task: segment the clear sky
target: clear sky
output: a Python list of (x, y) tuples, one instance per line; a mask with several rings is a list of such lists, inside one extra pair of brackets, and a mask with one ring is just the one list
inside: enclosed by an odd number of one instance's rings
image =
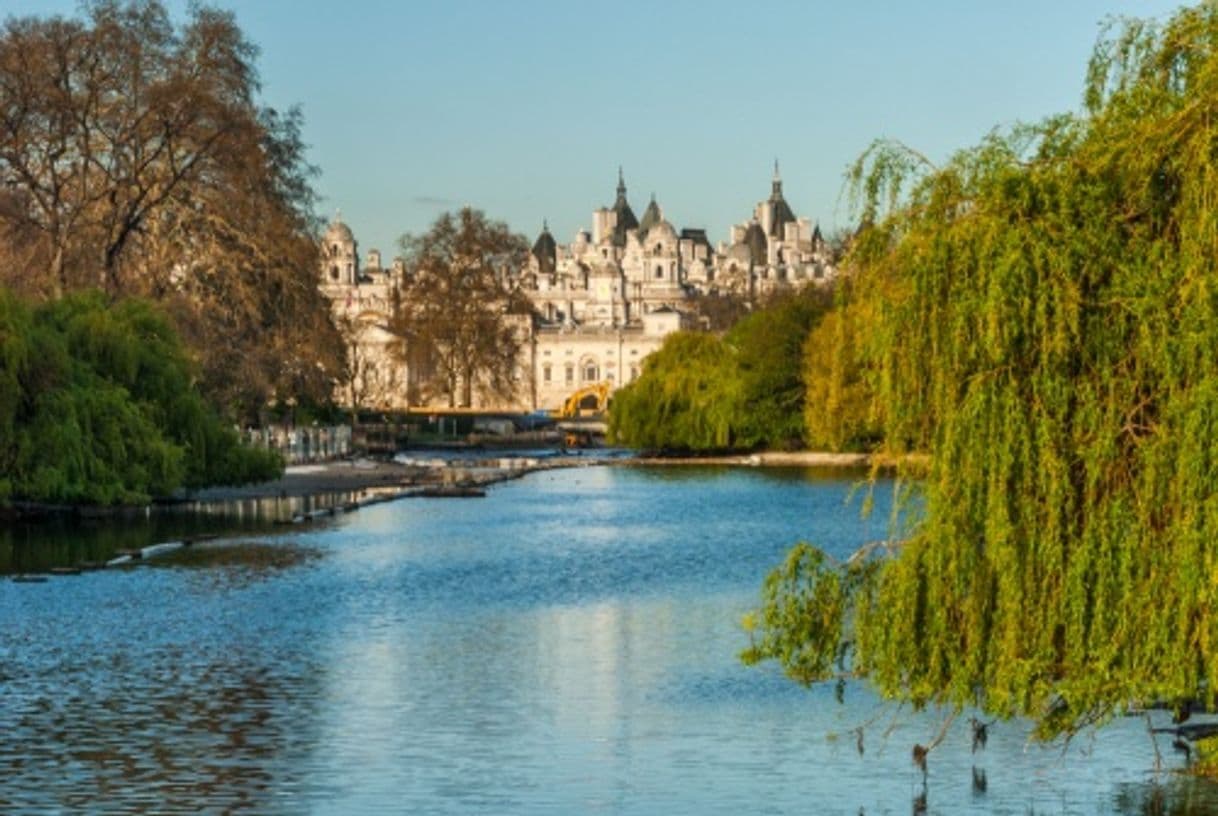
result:
[[(344, 0), (217, 0), (212, 4), (233, 9), (246, 35), (260, 46), (264, 102), (279, 108), (301, 104), (326, 216), (339, 209), (365, 251), (375, 246), (391, 257), (402, 232), (422, 232), (440, 212), (469, 203), (533, 239), (546, 218), (559, 241), (569, 241), (579, 227), (591, 227), (591, 210), (612, 203), (619, 164), (624, 168), (631, 204), (640, 217), (652, 191), (674, 226), (706, 228), (715, 243), (769, 193), (773, 161), (779, 159), (787, 199), (795, 211), (830, 229), (849, 223), (841, 186), (845, 167), (877, 137), (898, 138), (937, 160), (974, 143), (993, 127), (1079, 108), (1085, 65), (1104, 19), (1112, 15), (1163, 17), (1181, 4), (1156, 0), (858, 0), (581, 2), (577, 0)], [(0, 0), (0, 15), (74, 13), (76, 0)], [(167, 3), (179, 15), (185, 0)]]

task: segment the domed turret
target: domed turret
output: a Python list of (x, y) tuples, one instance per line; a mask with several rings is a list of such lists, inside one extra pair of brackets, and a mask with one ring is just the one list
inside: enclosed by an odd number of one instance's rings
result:
[(326, 243), (336, 242), (345, 243), (353, 243), (355, 239), (353, 233), (347, 225), (337, 217), (329, 225), (325, 234)]
[(532, 254), (538, 262), (540, 273), (546, 275), (553, 275), (556, 269), (557, 253), (557, 245), (555, 240), (548, 229), (548, 223), (543, 220), (543, 230), (536, 240), (532, 248)]
[(356, 283), (359, 267), (356, 240), (351, 230), (341, 219), (341, 214), (336, 214), (334, 220), (330, 222), (322, 239), (321, 254), (322, 276), (326, 283), (352, 285)]

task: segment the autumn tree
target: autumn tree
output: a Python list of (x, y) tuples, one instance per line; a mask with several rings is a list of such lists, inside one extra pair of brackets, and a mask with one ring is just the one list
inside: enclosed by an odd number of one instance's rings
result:
[(1084, 112), (996, 133), (937, 167), (900, 145), (881, 143), (861, 159), (857, 174), (869, 228), (857, 236), (851, 257), (860, 276), (894, 283), (870, 289), (890, 296), (874, 302), (869, 359), (888, 452), (928, 451), (929, 471), (919, 485), (924, 510), (890, 542), (841, 563), (804, 544), (768, 580), (747, 659), (778, 659), (801, 682), (865, 678), (886, 698), (956, 709), (973, 706), (1000, 718), (1029, 717), (1043, 737), (1071, 733), (1135, 707), (1161, 704), (1185, 714), (1192, 705), (1214, 710), (1218, 701), (1218, 503), (1218, 297), (1214, 297), (1218, 256), (1218, 123), (1218, 6), (1208, 3), (1177, 12), (1165, 25), (1127, 21), (1099, 43), (1089, 68)]
[(159, 0), (93, 0), (84, 4), (82, 19), (9, 17), (0, 30), (0, 230), (9, 253), (0, 281), (30, 295), (58, 297), (72, 289), (102, 287), (112, 297), (139, 293), (167, 302), (203, 365), (204, 382), (219, 400), (247, 413), (270, 396), (301, 388), (324, 395), (340, 361), (328, 350), (340, 348), (315, 285), (316, 253), (311, 170), (304, 158), (299, 112), (280, 113), (257, 106), (256, 48), (244, 38), (231, 13), (193, 5), (184, 24), (175, 26)]
[(532, 313), (527, 298), (518, 290), (519, 275), (526, 262), (529, 247), (525, 237), (512, 233), (504, 222), (489, 220), (481, 211), (466, 207), (455, 213), (442, 214), (425, 234), (404, 236), (401, 241), (406, 270), (400, 293), (400, 307), (392, 323), (393, 332), (403, 339), (401, 353), (428, 361), (426, 387), (431, 397), (445, 400), (451, 406), (473, 406), (475, 397), (509, 401), (519, 397), (523, 386), (519, 373), (521, 354)]

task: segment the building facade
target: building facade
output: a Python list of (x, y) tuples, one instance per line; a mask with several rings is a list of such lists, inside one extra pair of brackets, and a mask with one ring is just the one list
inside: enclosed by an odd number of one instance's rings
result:
[(403, 410), (409, 406), (412, 388), (411, 367), (407, 366), (395, 346), (399, 341), (390, 329), (390, 319), (394, 312), (396, 295), (404, 273), (403, 263), (397, 258), (388, 269), (382, 266), (380, 253), (376, 249), (369, 251), (366, 265), (361, 266), (357, 242), (350, 229), (337, 214), (322, 237), (321, 250), (320, 289), (330, 302), (334, 320), (346, 344), (348, 379), (339, 385), (335, 397), (340, 404), (374, 410)]
[[(712, 247), (704, 229), (674, 227), (653, 196), (639, 220), (630, 204), (620, 168), (614, 204), (593, 211), (591, 232), (581, 228), (570, 243), (560, 246), (545, 224), (533, 245), (528, 263), (516, 283), (532, 304), (532, 319), (523, 326), (520, 390), (513, 404), (479, 407), (525, 410), (556, 409), (576, 390), (604, 383), (612, 391), (640, 375), (643, 361), (672, 332), (699, 326), (693, 302), (701, 294), (729, 294), (753, 300), (783, 289), (828, 284), (838, 274), (819, 228), (795, 215), (784, 196), (776, 162), (769, 197), (756, 205), (749, 219), (733, 227), (728, 240)], [(355, 382), (380, 399), (364, 404), (403, 409), (418, 392), (421, 365), (406, 366), (392, 352), (395, 339), (388, 329), (395, 293), (405, 271), (400, 260), (383, 270), (378, 252), (370, 250), (368, 264), (361, 269), (355, 240), (349, 228), (336, 218), (323, 237), (321, 284), (341, 325), (351, 326), (356, 353), (373, 361), (367, 375)]]

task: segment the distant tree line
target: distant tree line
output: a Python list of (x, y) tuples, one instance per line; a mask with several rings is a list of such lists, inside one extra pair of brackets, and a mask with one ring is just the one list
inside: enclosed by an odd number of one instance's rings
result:
[(640, 378), (615, 392), (609, 414), (609, 432), (615, 441), (642, 449), (676, 451), (718, 451), (762, 448), (791, 449), (804, 447), (808, 436), (804, 416), (808, 388), (803, 373), (806, 346), (814, 329), (823, 321), (835, 302), (833, 289), (810, 287), (777, 295), (755, 311), (748, 313), (724, 333), (684, 331), (666, 337), (662, 347), (645, 358)]

